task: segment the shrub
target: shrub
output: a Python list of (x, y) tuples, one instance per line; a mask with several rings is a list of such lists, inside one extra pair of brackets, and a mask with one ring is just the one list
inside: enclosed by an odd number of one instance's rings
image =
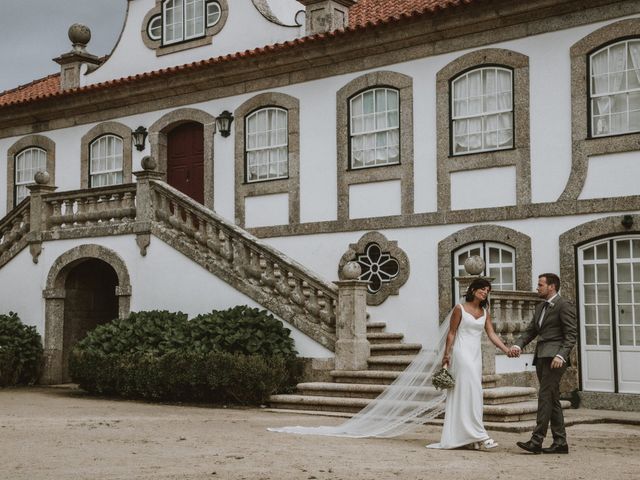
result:
[(191, 335), (190, 345), (195, 351), (203, 353), (214, 351), (220, 351), (250, 355), (280, 355), (286, 357), (294, 357), (296, 353), (293, 340), (290, 336), (290, 330), (265, 310), (243, 306), (239, 306), (222, 311), (213, 311), (207, 314), (197, 316), (189, 322), (189, 328)]
[(8, 315), (0, 315), (0, 387), (4, 386), (22, 384), (28, 385), (33, 384), (38, 380), (42, 371), (43, 353), (41, 338), (34, 327), (24, 325), (16, 313), (10, 311)]
[(268, 312), (242, 306), (198, 316), (189, 322), (185, 314), (157, 311), (132, 313), (127, 319), (114, 321), (98, 327), (77, 344), (70, 358), (70, 372), (73, 380), (90, 393), (156, 400), (226, 402), (244, 404), (260, 404), (275, 392), (291, 389), (302, 373), (302, 362), (295, 358), (296, 352), (288, 330)]
[(124, 355), (91, 353), (74, 350), (70, 360), (71, 375), (81, 388), (93, 393), (151, 400), (188, 401), (258, 405), (266, 401), (271, 394), (290, 388), (297, 383), (301, 360), (297, 359), (286, 359), (280, 356), (269, 357), (218, 352), (200, 353), (177, 351), (158, 356), (137, 353)]
[(126, 319), (117, 319), (96, 328), (77, 344), (75, 348), (82, 351), (100, 353), (104, 355), (119, 354), (142, 353), (157, 355), (161, 355), (167, 352), (182, 349), (188, 342), (188, 336), (187, 315), (181, 312), (155, 311), (142, 311), (140, 312), (132, 312)]

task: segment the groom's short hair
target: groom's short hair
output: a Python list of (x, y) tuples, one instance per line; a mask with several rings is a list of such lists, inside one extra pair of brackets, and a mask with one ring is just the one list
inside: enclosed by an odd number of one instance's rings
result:
[(539, 278), (545, 278), (547, 285), (554, 285), (557, 293), (560, 289), (560, 280), (559, 276), (554, 273), (544, 273), (539, 275)]

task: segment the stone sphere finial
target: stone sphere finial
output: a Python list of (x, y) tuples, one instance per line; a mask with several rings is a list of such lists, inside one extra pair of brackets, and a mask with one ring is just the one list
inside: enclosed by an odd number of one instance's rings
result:
[(480, 275), (484, 271), (485, 267), (485, 261), (478, 255), (474, 255), (467, 258), (464, 262), (464, 267), (466, 272), (470, 275)]
[(91, 33), (90, 29), (86, 26), (78, 23), (75, 23), (69, 27), (68, 36), (73, 45), (74, 48), (78, 50), (84, 50), (84, 49), (91, 39)]
[(147, 171), (151, 171), (156, 169), (157, 165), (157, 163), (153, 157), (149, 156), (146, 156), (142, 158), (141, 163), (142, 168)]
[(46, 185), (49, 183), (50, 179), (50, 174), (46, 171), (44, 171), (40, 170), (42, 171), (37, 171), (34, 176), (34, 180), (36, 184), (41, 185)]
[(359, 278), (362, 272), (360, 265), (354, 261), (350, 261), (345, 264), (342, 270), (343, 278), (346, 280), (355, 280)]

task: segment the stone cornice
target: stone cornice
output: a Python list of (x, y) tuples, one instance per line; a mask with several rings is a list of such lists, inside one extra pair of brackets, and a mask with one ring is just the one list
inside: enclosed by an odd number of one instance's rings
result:
[(407, 17), (325, 35), (319, 35), (279, 45), (112, 81), (29, 102), (0, 107), (0, 138), (39, 132), (168, 108), (173, 108), (218, 98), (277, 87), (357, 71), (379, 67), (467, 48), (482, 46), (513, 39), (639, 13), (640, 5), (636, 0), (615, 1), (609, 0), (533, 0), (525, 2), (514, 2), (510, 0), (492, 0), (431, 14)]

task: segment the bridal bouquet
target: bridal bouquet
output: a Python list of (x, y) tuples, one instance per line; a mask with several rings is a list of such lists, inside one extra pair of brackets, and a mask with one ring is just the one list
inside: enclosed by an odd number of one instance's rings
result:
[(452, 388), (455, 384), (455, 380), (449, 372), (445, 366), (433, 375), (432, 380), (432, 385), (437, 389), (443, 390)]

